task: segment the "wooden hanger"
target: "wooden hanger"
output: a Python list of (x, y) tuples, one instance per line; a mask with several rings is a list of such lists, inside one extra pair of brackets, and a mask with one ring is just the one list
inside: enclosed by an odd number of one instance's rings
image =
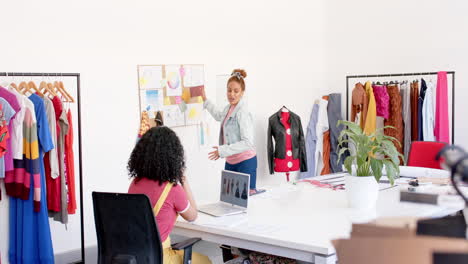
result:
[(11, 82), (9, 86), (16, 90), (17, 92), (21, 93), (20, 90), (16, 84), (17, 83)]
[(75, 102), (74, 98), (68, 93), (64, 86), (63, 82), (61, 81), (59, 81), (59, 85), (60, 87), (66, 95), (68, 98), (70, 103), (71, 101), (72, 103)]
[(28, 90), (31, 94), (36, 93), (40, 96), (43, 97), (44, 97), (44, 94), (37, 88), (36, 84), (32, 81), (31, 80), (28, 84), (29, 90)]
[(18, 88), (19, 92), (25, 95), (26, 92), (30, 90), (29, 89), (28, 83), (27, 83), (24, 81), (22, 81), (18, 86)]
[(55, 81), (53, 87), (54, 85), (55, 91), (59, 94), (63, 96), (64, 102), (72, 102), (72, 98), (69, 97), (67, 92), (65, 91), (63, 87), (63, 82), (61, 86), (58, 81)]
[[(42, 81), (40, 84), (39, 90), (44, 94), (50, 94), (52, 96), (57, 96), (57, 94), (53, 91), (53, 87), (52, 84)], [(50, 84), (50, 86), (48, 85)]]
[(283, 105), (281, 109), (282, 112), (290, 112), (288, 108), (287, 107)]

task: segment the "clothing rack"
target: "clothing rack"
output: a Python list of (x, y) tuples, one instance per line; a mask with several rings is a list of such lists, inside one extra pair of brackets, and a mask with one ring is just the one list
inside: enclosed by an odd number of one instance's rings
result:
[(81, 262), (85, 262), (84, 229), (84, 222), (83, 199), (83, 181), (82, 174), (83, 176), (82, 163), (82, 148), (81, 125), (81, 103), (80, 80), (80, 73), (44, 73), (22, 72), (0, 72), (0, 76), (5, 77), (41, 77), (45, 76), (50, 77), (75, 77), (77, 84), (77, 97), (78, 119), (78, 141), (79, 163), (79, 183), (80, 191), (79, 195), (80, 205), (80, 216), (81, 238)]
[[(349, 83), (350, 79), (365, 78), (393, 77), (397, 77), (420, 76), (424, 76), (437, 75), (439, 72), (420, 72), (418, 73), (405, 73), (385, 74), (363, 75), (350, 75), (346, 76), (346, 120), (349, 120)], [(451, 128), (451, 141), (454, 145), (455, 133), (455, 117), (454, 119), (455, 113), (455, 71), (446, 71), (447, 75), (452, 75), (452, 112), (451, 119), (452, 123)]]

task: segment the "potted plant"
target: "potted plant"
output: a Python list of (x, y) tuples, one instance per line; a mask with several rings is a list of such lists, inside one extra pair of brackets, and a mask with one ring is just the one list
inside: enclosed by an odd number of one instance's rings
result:
[(383, 129), (394, 127), (388, 126), (378, 129), (373, 133), (368, 135), (363, 132), (359, 125), (348, 121), (340, 120), (337, 125), (345, 125), (347, 128), (340, 133), (338, 140), (338, 149), (340, 149), (338, 156), (338, 161), (345, 152), (351, 153), (345, 158), (344, 163), (345, 168), (349, 174), (345, 178), (345, 188), (347, 193), (347, 197), (350, 207), (361, 209), (367, 209), (374, 208), (378, 197), (378, 183), (382, 175), (382, 172), (385, 168), (387, 177), (393, 186), (394, 180), (399, 174), (400, 157), (404, 158), (395, 147), (394, 142), (400, 143), (396, 138), (384, 135)]

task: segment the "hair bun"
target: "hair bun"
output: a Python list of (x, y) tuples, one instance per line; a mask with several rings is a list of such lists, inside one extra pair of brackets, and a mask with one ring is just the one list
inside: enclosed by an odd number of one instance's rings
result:
[(247, 74), (245, 70), (243, 69), (234, 69), (232, 73), (233, 74), (237, 73), (236, 72), (240, 73), (240, 75), (244, 78), (248, 77), (247, 76)]

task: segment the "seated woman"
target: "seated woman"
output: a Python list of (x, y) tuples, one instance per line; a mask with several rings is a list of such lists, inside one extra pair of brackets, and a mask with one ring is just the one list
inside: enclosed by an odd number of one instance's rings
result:
[[(128, 193), (139, 194), (144, 194), (148, 196), (152, 205), (163, 246), (163, 264), (179, 264), (183, 262), (183, 251), (177, 251), (170, 248), (171, 244), (169, 236), (175, 224), (177, 218), (179, 214), (188, 221), (194, 221), (197, 217), (197, 207), (188, 182), (184, 174), (185, 166), (184, 151), (180, 141), (175, 132), (165, 126), (151, 128), (145, 133), (138, 142), (131, 154), (128, 164), (129, 173), (131, 178), (134, 178), (129, 188)], [(192, 263), (196, 264), (211, 263), (208, 257), (193, 252), (192, 259)]]

